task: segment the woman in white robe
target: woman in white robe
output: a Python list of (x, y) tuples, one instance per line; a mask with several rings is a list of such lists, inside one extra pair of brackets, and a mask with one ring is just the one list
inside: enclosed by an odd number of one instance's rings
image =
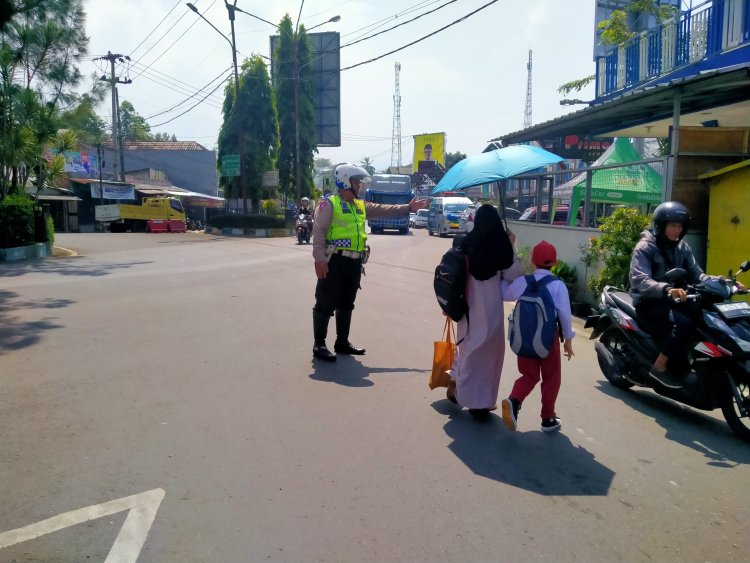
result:
[(468, 259), (469, 266), (466, 295), (470, 312), (456, 324), (458, 345), (451, 372), (456, 384), (449, 386), (447, 394), (449, 399), (469, 409), (472, 414), (481, 419), (488, 417), (489, 411), (497, 408), (497, 399), (505, 350), (505, 318), (501, 290), (501, 280), (511, 281), (522, 274), (522, 268), (513, 248), (514, 235), (506, 232), (496, 209), (490, 205), (483, 205), (476, 211), (473, 232), (453, 242), (461, 246)]

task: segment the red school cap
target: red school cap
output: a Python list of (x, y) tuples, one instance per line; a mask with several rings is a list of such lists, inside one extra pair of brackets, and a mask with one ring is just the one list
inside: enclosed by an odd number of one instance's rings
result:
[(548, 268), (554, 266), (557, 262), (557, 256), (555, 247), (548, 242), (543, 240), (533, 248), (531, 256), (532, 261), (537, 267)]

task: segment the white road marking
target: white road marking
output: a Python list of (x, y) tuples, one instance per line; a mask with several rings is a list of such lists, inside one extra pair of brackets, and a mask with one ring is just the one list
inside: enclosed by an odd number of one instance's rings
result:
[(108, 554), (105, 563), (136, 563), (156, 514), (165, 494), (164, 489), (154, 489), (142, 493), (75, 510), (17, 529), (0, 533), (0, 549), (19, 543), (31, 540), (62, 529), (127, 510), (129, 513)]

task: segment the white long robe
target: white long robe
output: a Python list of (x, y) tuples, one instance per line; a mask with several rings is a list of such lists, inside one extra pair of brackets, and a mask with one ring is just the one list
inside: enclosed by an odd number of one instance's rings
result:
[(452, 368), (456, 384), (456, 396), (459, 403), (466, 408), (479, 409), (496, 409), (497, 399), (505, 350), (505, 318), (501, 288), (501, 280), (511, 281), (523, 273), (521, 265), (515, 257), (514, 262), (508, 269), (499, 272), (489, 280), (479, 281), (469, 274), (467, 285), (467, 299), (469, 306), (469, 315), (457, 323), (457, 340), (462, 342), (458, 345)]

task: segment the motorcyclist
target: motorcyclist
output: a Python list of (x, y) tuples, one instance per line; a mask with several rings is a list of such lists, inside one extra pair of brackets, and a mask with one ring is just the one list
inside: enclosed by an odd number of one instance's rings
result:
[(301, 214), (305, 215), (308, 220), (310, 220), (312, 216), (312, 212), (309, 206), (311, 200), (307, 197), (302, 197), (300, 203), (300, 207), (297, 214)]
[(666, 272), (674, 268), (683, 268), (687, 273), (685, 283), (694, 284), (710, 279), (698, 265), (692, 250), (684, 238), (690, 224), (690, 213), (684, 205), (674, 200), (660, 205), (654, 210), (651, 228), (641, 233), (641, 237), (632, 254), (630, 268), (630, 291), (638, 318), (644, 323), (659, 345), (660, 353), (648, 373), (665, 387), (677, 389), (684, 385), (685, 375), (690, 371), (687, 351), (701, 313), (700, 302), (687, 300), (687, 293), (683, 287), (672, 287), (664, 278)]

